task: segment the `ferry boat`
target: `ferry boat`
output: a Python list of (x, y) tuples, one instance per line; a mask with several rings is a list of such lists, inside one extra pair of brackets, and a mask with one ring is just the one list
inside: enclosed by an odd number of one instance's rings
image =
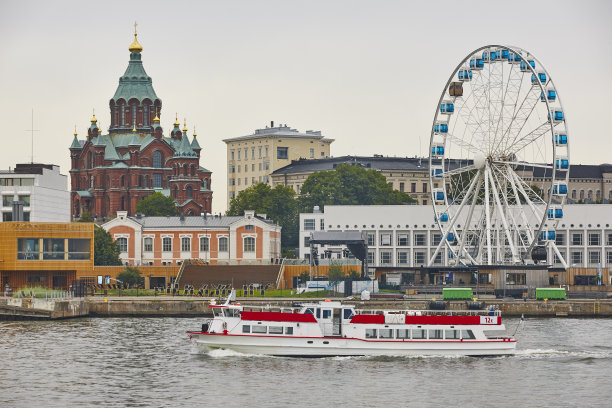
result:
[(512, 337), (494, 336), (490, 333), (505, 330), (499, 310), (480, 311), (398, 310), (356, 310), (354, 306), (328, 300), (313, 303), (295, 304), (291, 307), (254, 306), (250, 307), (230, 302), (229, 298), (223, 305), (211, 302), (213, 318), (204, 322), (200, 331), (187, 331), (189, 337), (202, 352), (218, 349), (227, 349), (242, 353), (281, 356), (306, 357), (405, 355), (443, 355), (488, 356), (513, 354), (518, 340)]

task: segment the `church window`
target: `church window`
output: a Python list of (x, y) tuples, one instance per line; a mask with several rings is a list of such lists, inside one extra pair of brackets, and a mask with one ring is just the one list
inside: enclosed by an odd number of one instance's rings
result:
[(142, 175), (139, 175), (138, 178), (138, 186), (141, 187), (142, 187), (142, 182), (143, 180)]
[(134, 102), (132, 105), (132, 125), (135, 126), (136, 126), (136, 105)]
[(94, 188), (94, 176), (90, 176), (90, 188)]
[(123, 104), (120, 105), (121, 113), (121, 125), (125, 125), (126, 121), (125, 114), (125, 109), (123, 105)]
[(195, 176), (195, 167), (193, 166), (191, 166), (191, 176)]
[(202, 187), (203, 189), (207, 189), (207, 181), (208, 180), (204, 179), (202, 181)]
[(143, 121), (145, 126), (148, 126), (149, 124), (149, 105), (144, 105), (144, 110)]
[(150, 187), (149, 180), (149, 176), (147, 175), (145, 175), (145, 187)]
[(125, 185), (125, 176), (122, 175), (121, 178), (121, 187), (124, 187)]
[(158, 173), (154, 174), (153, 175), (153, 187), (156, 188), (161, 188), (162, 186), (162, 175)]
[(178, 188), (176, 185), (173, 190), (173, 196), (176, 200), (178, 197)]
[(157, 150), (153, 152), (153, 167), (156, 168), (161, 168), (162, 166), (163, 156), (161, 151)]
[(188, 175), (188, 166), (189, 165), (185, 164), (183, 166), (183, 173), (185, 176)]
[(94, 154), (91, 150), (89, 153), (89, 168), (93, 168), (94, 166)]
[(186, 197), (188, 198), (192, 198), (193, 196), (193, 190), (191, 186), (187, 186), (186, 191)]

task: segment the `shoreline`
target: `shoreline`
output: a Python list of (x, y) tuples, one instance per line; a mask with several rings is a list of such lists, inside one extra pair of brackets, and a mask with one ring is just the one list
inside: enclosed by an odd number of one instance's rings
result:
[[(52, 301), (41, 299), (0, 299), (0, 320), (52, 320), (85, 317), (206, 317), (212, 315), (209, 303), (214, 298), (191, 297), (149, 296), (147, 297), (91, 297)], [(612, 317), (612, 299), (553, 300), (549, 301), (533, 300), (522, 301), (512, 300), (494, 299), (479, 299), (485, 309), (496, 305), (502, 312), (502, 316), (507, 317), (576, 317), (608, 318)], [(428, 310), (431, 299), (409, 299), (405, 300), (381, 299), (364, 301), (352, 299), (332, 298), (332, 300), (340, 300), (344, 303), (355, 305), (357, 309), (398, 310)], [(270, 308), (289, 307), (294, 303), (317, 302), (326, 298), (237, 298), (237, 302), (250, 306), (270, 306)], [(468, 310), (466, 300), (447, 300), (445, 310)]]

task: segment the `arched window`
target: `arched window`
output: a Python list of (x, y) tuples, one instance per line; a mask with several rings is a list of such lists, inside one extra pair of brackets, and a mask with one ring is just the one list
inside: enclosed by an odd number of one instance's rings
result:
[(111, 180), (110, 176), (107, 176), (107, 188), (110, 188), (111, 186)]
[(138, 186), (141, 187), (142, 187), (143, 178), (142, 175), (139, 175), (138, 178)]
[(255, 252), (255, 238), (253, 237), (245, 237), (244, 240), (244, 252)]
[(186, 164), (184, 164), (183, 169), (183, 173), (185, 176), (188, 175), (188, 165)]
[(93, 151), (90, 151), (89, 154), (89, 161), (88, 166), (89, 168), (93, 168), (94, 166), (94, 155)]
[(191, 176), (195, 176), (195, 167), (193, 166), (191, 166)]
[(183, 252), (187, 252), (191, 251), (191, 241), (189, 237), (185, 237), (181, 238), (181, 251)]
[(601, 192), (600, 190), (596, 190), (596, 199), (599, 200), (601, 199)]
[(188, 198), (192, 198), (193, 196), (193, 190), (191, 186), (187, 186), (186, 191), (186, 197)]
[(116, 239), (116, 241), (119, 247), (121, 253), (127, 253), (128, 249), (128, 247), (127, 238), (123, 237), (121, 237)]
[(588, 199), (592, 199), (593, 198), (593, 194), (592, 190), (588, 190)]
[(125, 185), (125, 177), (126, 176), (122, 175), (120, 181), (121, 187), (124, 187)]
[(145, 175), (145, 187), (150, 187), (150, 180), (148, 175)]
[(580, 199), (584, 199), (584, 190), (580, 190)]
[(227, 252), (228, 250), (228, 238), (226, 237), (220, 237), (218, 241), (219, 247), (218, 251), (221, 252)]
[(209, 250), (209, 238), (207, 237), (201, 237), (200, 240), (200, 251), (203, 252), (208, 252)]
[(161, 151), (157, 150), (153, 152), (153, 167), (156, 168), (161, 168), (162, 166), (163, 156)]
[(202, 187), (203, 189), (207, 189), (207, 181), (208, 180), (204, 179), (202, 181)]
[(178, 197), (178, 188), (176, 185), (173, 190), (173, 196), (176, 200)]

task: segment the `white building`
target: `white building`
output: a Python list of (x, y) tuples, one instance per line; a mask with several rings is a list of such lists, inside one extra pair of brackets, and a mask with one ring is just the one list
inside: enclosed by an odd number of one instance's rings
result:
[[(440, 239), (440, 233), (434, 221), (434, 215), (432, 206), (326, 206), (323, 212), (316, 210), (312, 213), (300, 213), (300, 258), (309, 258), (309, 240), (311, 231), (366, 231), (368, 238), (368, 265), (375, 267), (410, 267), (426, 265), (433, 254)], [(568, 265), (579, 267), (597, 267), (608, 268), (612, 267), (612, 204), (576, 204), (563, 206), (563, 218), (556, 230), (556, 244)], [(326, 250), (332, 250), (332, 258), (343, 256), (341, 247), (320, 247), (318, 256), (323, 258)], [(448, 251), (440, 251), (435, 264), (448, 266)], [(554, 261), (554, 266), (562, 266), (550, 247), (547, 258)]]
[(68, 177), (60, 173), (59, 166), (34, 163), (27, 164), (17, 164), (14, 170), (0, 171), (0, 185), (2, 221), (12, 221), (13, 201), (20, 201), (24, 202), (23, 211), (24, 221), (41, 222), (70, 222), (70, 194), (67, 188)]

